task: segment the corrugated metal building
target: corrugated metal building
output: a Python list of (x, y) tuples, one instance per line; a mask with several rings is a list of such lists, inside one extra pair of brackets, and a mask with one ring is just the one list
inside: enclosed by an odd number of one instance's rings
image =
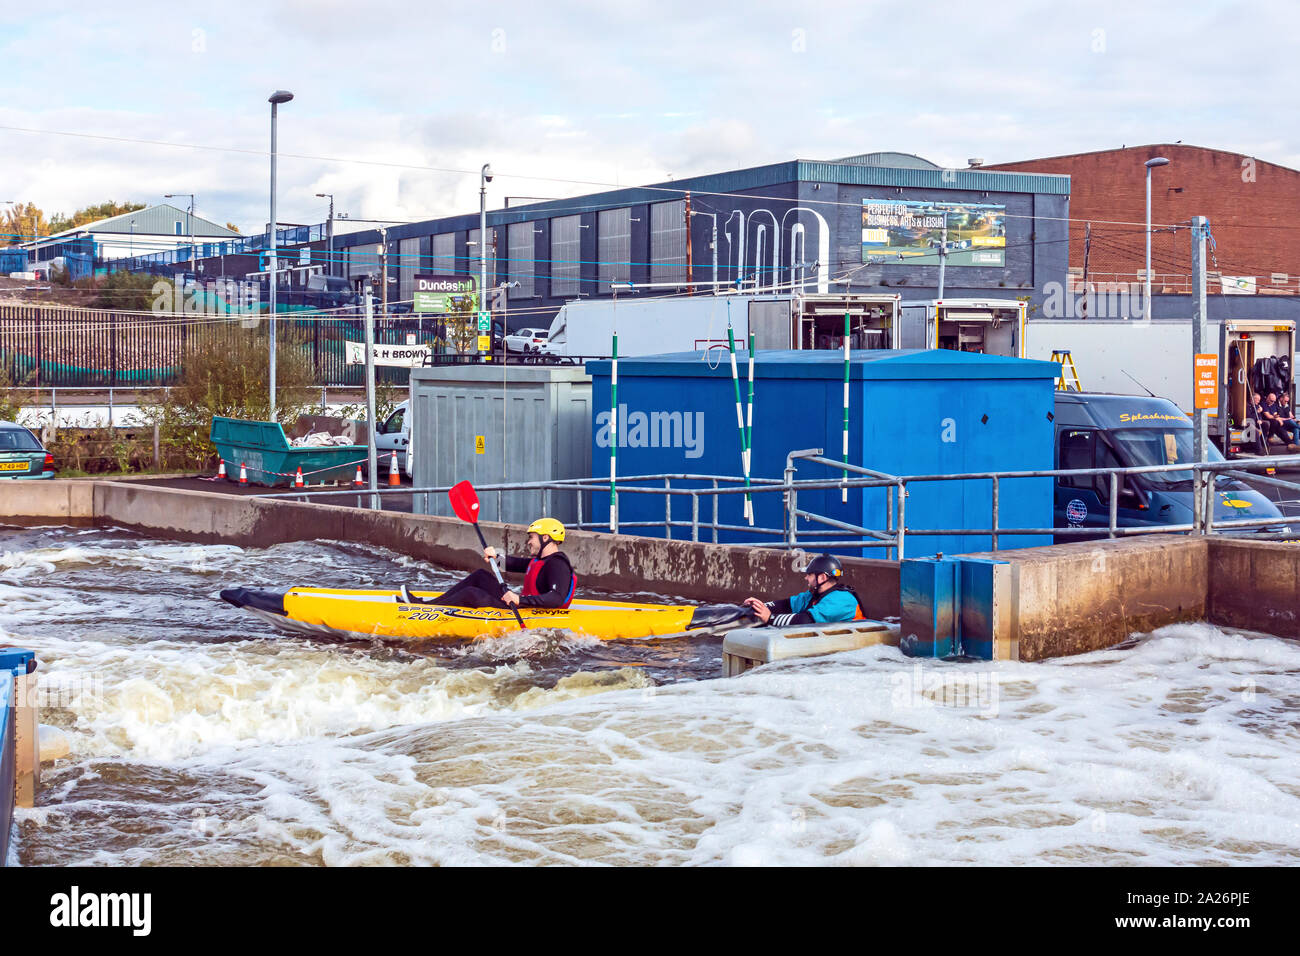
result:
[[(1065, 281), (1070, 184), (1069, 176), (943, 168), (906, 153), (873, 153), (832, 161), (792, 161), (489, 211), (487, 246), (489, 286), (518, 282), (508, 290), (509, 327), (546, 326), (562, 304), (580, 296), (609, 297), (611, 281), (658, 285), (637, 294), (705, 293), (718, 285), (730, 288), (798, 287), (813, 291), (896, 291), (906, 299), (936, 297), (941, 221), (947, 222), (950, 245), (945, 293), (951, 296), (1040, 296), (1044, 283)], [(390, 287), (399, 299), (408, 299), (417, 273), (479, 275), (479, 215), (475, 212), (388, 228), (388, 267), (399, 281)], [(341, 236), (335, 243), (340, 275), (378, 274), (378, 230)], [(323, 260), (322, 229), (311, 228), (311, 254)], [(286, 260), (295, 257), (294, 238), (282, 235)]]

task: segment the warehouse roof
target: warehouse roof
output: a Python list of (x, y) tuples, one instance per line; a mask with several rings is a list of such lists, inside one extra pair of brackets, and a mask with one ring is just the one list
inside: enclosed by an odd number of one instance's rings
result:
[[(48, 237), (42, 237), (42, 242), (51, 239), (86, 233), (97, 234), (101, 233), (147, 235), (175, 235), (175, 222), (182, 222), (182, 234), (187, 237), (191, 234), (189, 215), (187, 211), (168, 204), (159, 204), (128, 213), (80, 225)], [(240, 238), (240, 233), (197, 216), (193, 216), (193, 235), (197, 238)]]
[[(1056, 379), (1060, 373), (1059, 363), (941, 349), (933, 350), (907, 349), (881, 350), (851, 350), (850, 355), (850, 377), (857, 380), (944, 379)], [(697, 351), (619, 359), (619, 376), (644, 376), (698, 378), (719, 376), (730, 377), (730, 363), (725, 352), (715, 350), (708, 354)], [(757, 350), (754, 358), (756, 378), (815, 378), (842, 379), (844, 368), (843, 352), (831, 350)], [(586, 363), (588, 374), (609, 376), (611, 361), (600, 360)], [(748, 364), (748, 353), (738, 351), (738, 362)]]

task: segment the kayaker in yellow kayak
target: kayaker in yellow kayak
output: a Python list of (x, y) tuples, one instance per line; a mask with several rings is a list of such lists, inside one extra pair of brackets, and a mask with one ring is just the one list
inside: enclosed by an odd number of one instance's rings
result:
[[(529, 558), (506, 556), (504, 562), (505, 572), (524, 572), (524, 583), (519, 593), (510, 590), (489, 571), (480, 569), (473, 572), (436, 598), (436, 605), (472, 608), (502, 608), (510, 606), (552, 608), (568, 608), (575, 594), (577, 578), (566, 555), (558, 549), (565, 537), (565, 528), (557, 519), (545, 517), (536, 520), (527, 529)], [(426, 603), (414, 599), (404, 584), (400, 590), (402, 600), (408, 603)], [(485, 560), (491, 564), (497, 556), (495, 549), (488, 545), (483, 552)]]
[(752, 596), (745, 599), (744, 605), (759, 617), (762, 624), (780, 627), (794, 625), (841, 622), (866, 618), (857, 595), (842, 579), (843, 572), (840, 560), (829, 554), (823, 554), (813, 559), (804, 570), (806, 586), (805, 591), (777, 601), (767, 602)]

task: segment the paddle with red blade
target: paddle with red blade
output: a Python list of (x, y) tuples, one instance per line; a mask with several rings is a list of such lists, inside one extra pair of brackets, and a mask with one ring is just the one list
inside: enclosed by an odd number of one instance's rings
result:
[[(467, 479), (449, 489), (449, 498), (454, 512), (460, 519), (473, 525), (484, 549), (488, 547), (478, 523), (480, 504), (475, 490)], [(505, 584), (503, 577), (495, 561), (489, 561), (498, 583)], [(521, 629), (527, 629), (516, 605), (511, 605), (512, 609)]]

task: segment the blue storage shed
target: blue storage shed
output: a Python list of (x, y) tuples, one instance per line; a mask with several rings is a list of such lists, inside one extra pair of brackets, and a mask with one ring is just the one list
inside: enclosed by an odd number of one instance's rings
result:
[[(1055, 363), (945, 350), (864, 350), (850, 352), (849, 463), (899, 476), (1052, 469)], [(740, 475), (741, 447), (729, 361), (716, 353), (677, 353), (620, 360), (618, 476), (676, 473)], [(840, 352), (788, 350), (756, 352), (752, 440), (752, 477), (781, 479), (789, 451), (820, 447), (828, 458), (839, 459), (842, 448), (844, 363)], [(910, 485), (905, 517), (907, 557), (987, 551), (992, 545), (988, 535), (914, 535), (920, 529), (983, 529), (991, 526), (991, 481), (919, 482)], [(887, 502), (884, 488), (852, 489), (845, 504), (838, 489), (800, 492), (799, 509), (855, 525), (884, 530)], [(1053, 513), (1052, 478), (1005, 479), (1000, 486), (999, 527), (1051, 528)], [(609, 477), (610, 360), (588, 362), (593, 388), (593, 476)], [(663, 498), (623, 493), (619, 497), (619, 528), (631, 533), (663, 536)], [(755, 527), (780, 529), (785, 512), (780, 493), (755, 495)], [(744, 525), (742, 496), (723, 496), (719, 518), (722, 524)], [(999, 536), (1000, 549), (1051, 544), (1049, 536)], [(798, 464), (797, 478), (836, 478), (841, 472), (808, 463)], [(774, 541), (773, 536), (723, 531), (719, 541), (744, 542)], [(595, 521), (608, 521), (608, 496), (595, 494), (591, 506)], [(690, 501), (684, 497), (674, 500), (673, 520), (690, 521)], [(884, 556), (878, 548), (834, 549), (846, 554)], [(748, 354), (738, 354), (743, 400)], [(701, 503), (701, 521), (711, 519), (712, 505)], [(658, 521), (659, 527), (628, 527), (629, 523)], [(687, 537), (690, 530), (677, 528), (673, 537)], [(801, 521), (800, 528), (827, 528)]]

